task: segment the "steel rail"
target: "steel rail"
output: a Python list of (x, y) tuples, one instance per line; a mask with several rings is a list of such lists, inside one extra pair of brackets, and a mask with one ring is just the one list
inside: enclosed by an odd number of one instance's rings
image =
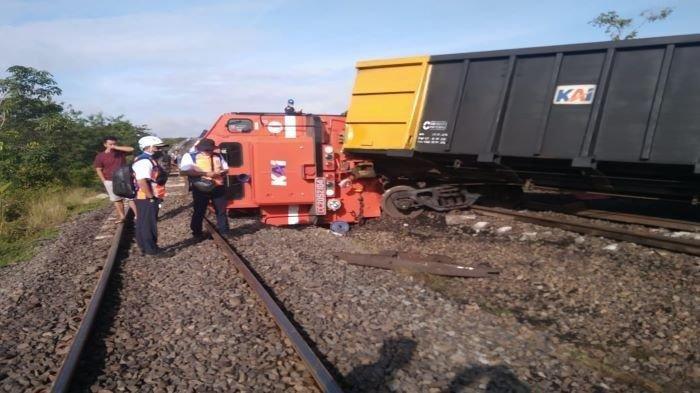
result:
[(562, 229), (580, 233), (604, 237), (617, 240), (631, 242), (647, 246), (693, 255), (700, 256), (700, 241), (668, 237), (634, 230), (617, 228), (600, 224), (587, 222), (565, 218), (560, 218), (548, 217), (537, 214), (520, 212), (506, 209), (472, 205), (471, 209), (481, 212), (514, 217), (519, 220), (545, 226), (556, 227)]
[(693, 232), (700, 231), (700, 223), (696, 222), (641, 215), (621, 212), (614, 212), (602, 210), (583, 210), (573, 213), (579, 216), (590, 218), (601, 219), (626, 223), (643, 225), (653, 227), (659, 227), (676, 230)]
[(525, 208), (538, 211), (550, 211), (570, 215), (594, 219), (600, 219), (610, 221), (654, 227), (664, 228), (681, 231), (696, 232), (700, 231), (700, 222), (674, 219), (644, 215), (615, 211), (591, 209), (580, 209), (575, 206), (559, 205), (530, 201), (525, 204)]
[(216, 243), (242, 275), (248, 284), (259, 297), (268, 311), (284, 334), (288, 337), (294, 348), (307, 366), (313, 377), (321, 389), (325, 392), (342, 392), (342, 390), (328, 370), (287, 316), (263, 285), (257, 278), (251, 269), (242, 259), (228, 242), (218, 232), (212, 223), (208, 219), (204, 219), (204, 223)]
[(85, 312), (69, 350), (56, 377), (50, 390), (55, 393), (60, 393), (67, 392), (80, 360), (85, 345), (92, 331), (114, 268), (117, 255), (124, 234), (125, 222), (131, 220), (132, 212), (128, 210), (126, 220), (118, 224), (116, 231), (112, 239), (111, 244), (103, 269), (88, 306)]

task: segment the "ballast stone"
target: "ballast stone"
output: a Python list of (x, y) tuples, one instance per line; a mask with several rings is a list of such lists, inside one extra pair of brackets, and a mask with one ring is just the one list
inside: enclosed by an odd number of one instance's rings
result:
[(478, 217), (474, 214), (465, 212), (450, 212), (445, 217), (445, 221), (446, 225), (468, 225), (472, 223), (470, 222)]
[(485, 221), (481, 221), (476, 223), (472, 226), (472, 228), (473, 230), (478, 231), (485, 229), (489, 224), (489, 223)]
[(603, 250), (609, 251), (613, 251), (613, 252), (618, 250), (619, 248), (618, 244), (614, 243), (607, 246), (603, 247)]
[(502, 226), (504, 227), (499, 227), (496, 232), (499, 234), (504, 234), (511, 231), (512, 229), (512, 227), (510, 226)]

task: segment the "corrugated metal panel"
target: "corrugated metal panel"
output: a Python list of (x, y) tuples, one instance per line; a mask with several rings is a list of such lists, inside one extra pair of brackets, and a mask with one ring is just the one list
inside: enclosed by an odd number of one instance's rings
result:
[(428, 56), (396, 59), (359, 62), (357, 66), (357, 74), (346, 122), (346, 134), (345, 149), (412, 149), (415, 143), (413, 137), (423, 104), (423, 92), (425, 88)]
[(671, 51), (670, 68), (664, 83), (663, 89), (657, 88), (657, 98), (659, 102), (658, 114), (654, 113), (649, 125), (648, 146), (648, 159), (651, 161), (680, 162), (684, 163), (693, 161), (700, 164), (700, 72), (698, 68), (700, 64), (700, 37), (697, 44), (666, 49)]
[(423, 113), (417, 131), (415, 152), (476, 156), (479, 162), (494, 162), (499, 157), (569, 159), (573, 166), (594, 166), (596, 162), (613, 162), (697, 165), (700, 155), (700, 78), (697, 67), (700, 62), (700, 35), (635, 40), (434, 56), (429, 60), (430, 74)]
[[(359, 154), (370, 154), (384, 171), (396, 176), (430, 178), (431, 174), (440, 173), (441, 181), (522, 183), (528, 181), (549, 187), (648, 196), (687, 199), (700, 197), (700, 56), (700, 34), (643, 39), (443, 55), (426, 58), (366, 62), (358, 63), (358, 76), (351, 103), (348, 131), (350, 142), (345, 147)], [(393, 157), (417, 157), (413, 160), (398, 160)]]

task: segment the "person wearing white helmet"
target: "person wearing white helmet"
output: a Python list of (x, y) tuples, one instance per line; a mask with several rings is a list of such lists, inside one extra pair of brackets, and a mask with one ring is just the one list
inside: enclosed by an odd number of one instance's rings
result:
[(167, 178), (167, 173), (156, 161), (163, 154), (159, 149), (165, 145), (160, 138), (153, 136), (145, 136), (138, 141), (142, 154), (136, 157), (132, 167), (137, 184), (137, 191), (135, 201), (138, 219), (135, 224), (135, 235), (137, 243), (143, 254), (151, 256), (164, 257), (172, 256), (160, 250), (157, 244), (158, 237), (157, 226), (157, 219), (160, 200), (164, 195), (164, 185)]

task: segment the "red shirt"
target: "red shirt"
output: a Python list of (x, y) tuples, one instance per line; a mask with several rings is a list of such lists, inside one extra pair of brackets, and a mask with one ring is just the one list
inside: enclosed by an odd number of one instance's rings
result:
[(113, 150), (108, 153), (104, 152), (98, 153), (94, 160), (93, 166), (96, 168), (102, 168), (102, 170), (105, 180), (112, 180), (112, 176), (115, 171), (122, 165), (126, 164), (126, 153), (115, 150)]

